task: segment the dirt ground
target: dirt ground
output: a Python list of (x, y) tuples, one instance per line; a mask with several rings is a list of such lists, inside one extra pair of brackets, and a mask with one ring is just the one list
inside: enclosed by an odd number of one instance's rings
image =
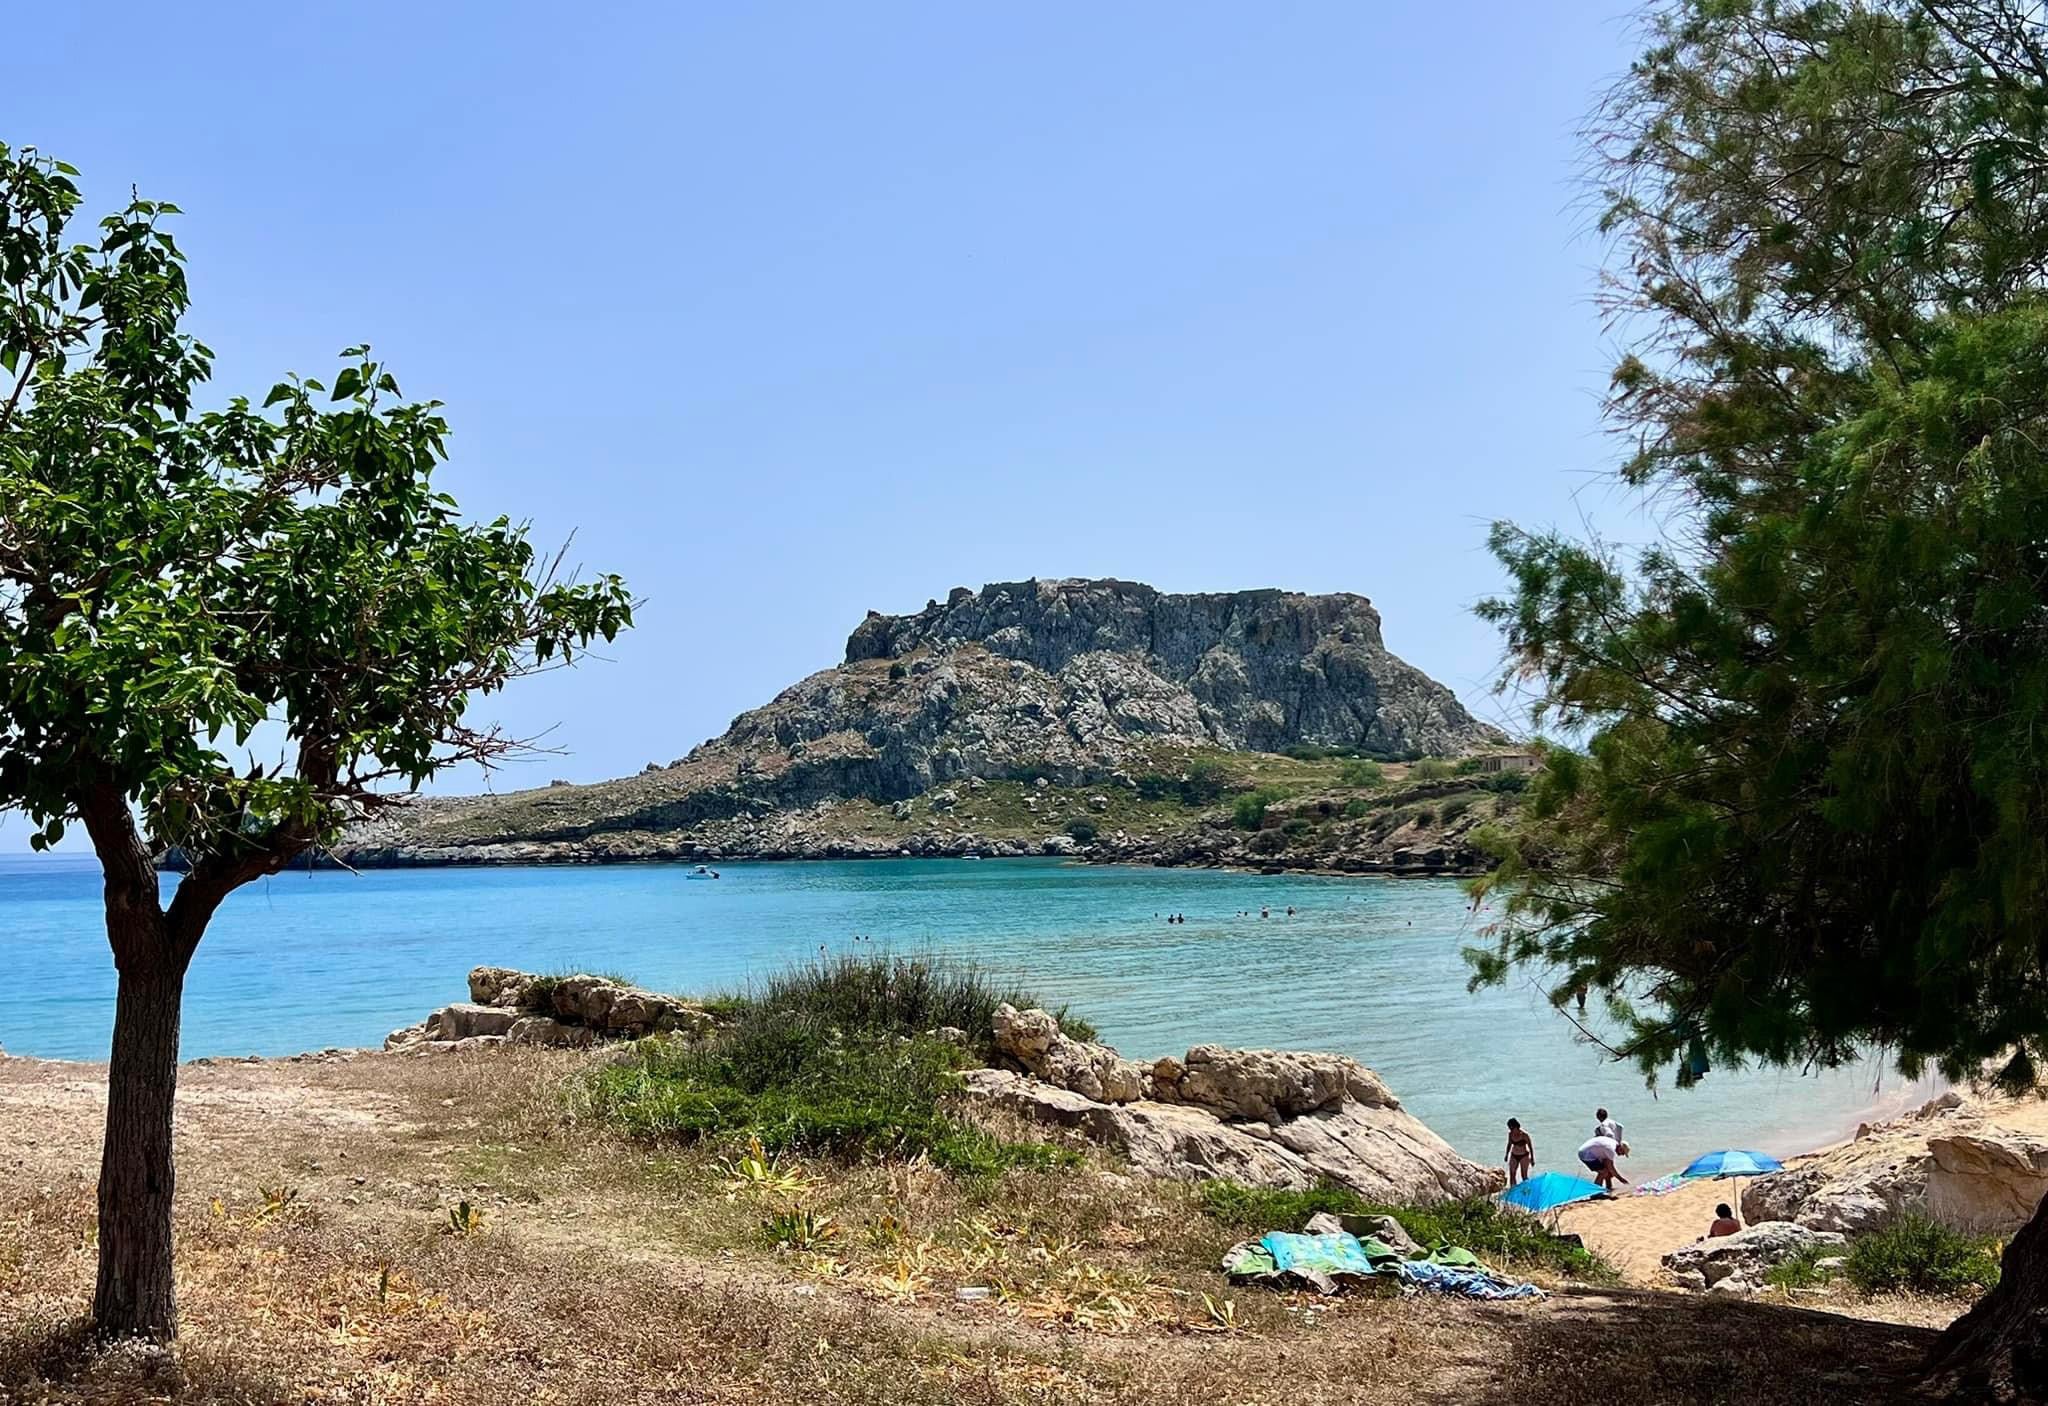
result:
[[(372, 1055), (185, 1067), (179, 1103), (178, 1259), (183, 1336), (177, 1350), (90, 1350), (81, 1334), (94, 1276), (93, 1194), (104, 1086), (99, 1066), (0, 1058), (0, 1402), (361, 1403), (576, 1402), (1211, 1403), (1850, 1402), (1894, 1401), (1952, 1304), (1905, 1324), (1630, 1288), (1557, 1290), (1543, 1300), (1489, 1305), (1430, 1297), (1316, 1300), (1227, 1287), (1213, 1265), (1230, 1236), (1200, 1215), (1186, 1189), (1133, 1180), (1106, 1168), (1009, 1175), (999, 1185), (964, 1186), (918, 1165), (834, 1173), (783, 1165), (765, 1189), (707, 1153), (662, 1152), (620, 1142), (576, 1121), (571, 1089), (581, 1056), (507, 1049), (430, 1057)], [(784, 1192), (816, 1207), (811, 1244), (777, 1250), (760, 1228)], [(998, 1290), (961, 1302), (960, 1287)]]

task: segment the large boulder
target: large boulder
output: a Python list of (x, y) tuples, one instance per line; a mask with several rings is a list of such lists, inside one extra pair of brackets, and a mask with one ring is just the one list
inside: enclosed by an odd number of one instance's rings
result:
[(1926, 1191), (1926, 1211), (1934, 1220), (1961, 1230), (2008, 1236), (2028, 1222), (2048, 1192), (2048, 1141), (2036, 1135), (1987, 1126), (1934, 1136), (1928, 1139), (1931, 1164)]
[(1257, 1119), (1271, 1123), (1292, 1117), (1336, 1108), (1348, 1100), (1372, 1107), (1399, 1108), (1399, 1103), (1375, 1073), (1348, 1057), (1326, 1053), (1227, 1049), (1213, 1044), (1191, 1047), (1183, 1061), (1160, 1060), (1153, 1067), (1155, 1098), (1207, 1107), (1230, 1117)]
[(1074, 1130), (1126, 1157), (1136, 1173), (1179, 1180), (1224, 1179), (1278, 1189), (1304, 1189), (1331, 1179), (1379, 1202), (1424, 1203), (1488, 1194), (1505, 1184), (1501, 1170), (1470, 1163), (1405, 1110), (1373, 1072), (1342, 1056), (1197, 1047), (1184, 1059), (1162, 1059), (1147, 1068), (1123, 1059), (1109, 1046), (1067, 1039), (1050, 1014), (1003, 1006), (995, 1016), (996, 1048), (1023, 1070), (973, 1070), (966, 1076), (969, 1094), (1044, 1123)]
[(1149, 1088), (1145, 1069), (1134, 1062), (1121, 1058), (1113, 1048), (1099, 1043), (1072, 1040), (1061, 1031), (1055, 1018), (1041, 1009), (1020, 1010), (1004, 1002), (993, 1015), (992, 1032), (996, 1050), (1026, 1072), (1055, 1087), (1080, 1094), (1087, 1099), (1114, 1104), (1130, 1103), (1145, 1097)]
[(1675, 1280), (1690, 1287), (1712, 1289), (1724, 1282), (1751, 1287), (1760, 1285), (1769, 1268), (1810, 1249), (1841, 1247), (1847, 1238), (1839, 1233), (1815, 1230), (1788, 1221), (1768, 1221), (1751, 1225), (1736, 1234), (1707, 1239), (1665, 1254), (1662, 1263)]
[(432, 1040), (460, 1040), (480, 1036), (503, 1036), (519, 1016), (519, 1011), (472, 1003), (453, 1003), (430, 1014), (424, 1024), (425, 1037)]
[(1859, 1128), (1856, 1138), (1797, 1161), (1785, 1171), (1750, 1181), (1740, 1198), (1744, 1215), (1749, 1221), (1790, 1220), (1811, 1229), (1860, 1234), (1879, 1229), (1906, 1212), (1922, 1214), (1960, 1231), (2008, 1235), (2026, 1223), (2048, 1190), (2048, 1138), (2002, 1125), (1998, 1120), (2007, 1103), (1995, 1096), (1964, 1097), (1952, 1091), (1899, 1118)]
[(518, 1008), (525, 1005), (530, 990), (537, 978), (531, 974), (508, 968), (491, 966), (480, 966), (470, 970), (468, 983), (472, 1001), (481, 1005)]

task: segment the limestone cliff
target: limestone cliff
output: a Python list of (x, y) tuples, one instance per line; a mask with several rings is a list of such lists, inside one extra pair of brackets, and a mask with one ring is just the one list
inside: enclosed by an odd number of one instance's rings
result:
[(1181, 596), (1115, 580), (1064, 580), (965, 587), (909, 616), (868, 615), (848, 640), (844, 662), (802, 680), (677, 761), (615, 782), (480, 797), (430, 800), (350, 833), (343, 852), (355, 863), (460, 861), (776, 852), (753, 837), (808, 812), (849, 802), (894, 807), (957, 783), (1033, 779), (1073, 788), (1108, 782), (1150, 765), (1164, 751), (1278, 752), (1306, 746), (1348, 749), (1369, 757), (1458, 756), (1505, 740), (1469, 714), (1450, 691), (1386, 650), (1378, 613), (1365, 597), (1265, 590)]

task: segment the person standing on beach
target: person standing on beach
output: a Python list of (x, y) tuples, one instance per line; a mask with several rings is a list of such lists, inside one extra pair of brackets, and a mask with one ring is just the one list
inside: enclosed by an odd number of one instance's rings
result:
[(1528, 1179), (1533, 1169), (1534, 1157), (1533, 1141), (1530, 1135), (1522, 1129), (1518, 1119), (1510, 1117), (1507, 1121), (1507, 1144), (1505, 1154), (1510, 1188)]
[(1618, 1145), (1626, 1141), (1622, 1125), (1611, 1117), (1608, 1110), (1603, 1107), (1596, 1110), (1596, 1125), (1593, 1136), (1609, 1138)]

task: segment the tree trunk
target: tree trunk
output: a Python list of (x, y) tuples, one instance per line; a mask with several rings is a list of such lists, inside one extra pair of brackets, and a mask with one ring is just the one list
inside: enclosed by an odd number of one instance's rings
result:
[(1943, 1398), (1973, 1402), (2048, 1403), (2048, 1198), (2044, 1198), (2032, 1217), (2004, 1249), (2000, 1283), (1942, 1334), (1930, 1357), (1926, 1385)]
[(177, 958), (158, 921), (158, 931), (127, 944), (128, 958), (118, 959), (119, 981), (108, 1081), (108, 1110), (98, 1191), (99, 1265), (93, 1313), (98, 1332), (109, 1337), (172, 1338), (177, 1332), (172, 1244), (174, 1173), (172, 1134), (184, 962)]

